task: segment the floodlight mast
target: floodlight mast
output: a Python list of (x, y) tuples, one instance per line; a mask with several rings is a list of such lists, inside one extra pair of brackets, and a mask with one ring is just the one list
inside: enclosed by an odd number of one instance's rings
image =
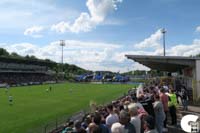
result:
[[(64, 40), (60, 40), (60, 45), (62, 48), (62, 49), (61, 62), (63, 68), (63, 51), (63, 47), (66, 45)], [(62, 67), (62, 72), (63, 70), (63, 69)]]
[(162, 30), (161, 28), (161, 32), (163, 35), (163, 55), (165, 56), (166, 55), (165, 50), (165, 33), (167, 32), (164, 27)]

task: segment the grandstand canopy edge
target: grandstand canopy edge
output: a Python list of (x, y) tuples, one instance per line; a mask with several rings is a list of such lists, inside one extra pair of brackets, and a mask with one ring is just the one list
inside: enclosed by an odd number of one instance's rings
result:
[(143, 55), (124, 55), (129, 59), (131, 59), (150, 68), (151, 69), (162, 71), (173, 72), (183, 72), (184, 77), (188, 78), (186, 79), (191, 79), (191, 87), (193, 90), (193, 99), (196, 100), (199, 98), (200, 98), (200, 58), (196, 57), (192, 57), (174, 56), (161, 56)]

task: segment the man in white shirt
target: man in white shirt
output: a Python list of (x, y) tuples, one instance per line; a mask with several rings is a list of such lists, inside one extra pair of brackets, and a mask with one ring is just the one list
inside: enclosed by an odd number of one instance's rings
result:
[(109, 128), (110, 129), (112, 125), (113, 124), (117, 122), (119, 122), (119, 118), (117, 114), (115, 113), (114, 113), (113, 109), (113, 105), (108, 105), (107, 108), (107, 112), (108, 110), (109, 114), (106, 118), (106, 124)]
[(140, 133), (141, 131), (141, 121), (138, 115), (138, 110), (136, 104), (132, 103), (128, 105), (129, 112), (131, 117), (131, 119), (130, 123), (134, 125), (135, 127), (136, 133)]

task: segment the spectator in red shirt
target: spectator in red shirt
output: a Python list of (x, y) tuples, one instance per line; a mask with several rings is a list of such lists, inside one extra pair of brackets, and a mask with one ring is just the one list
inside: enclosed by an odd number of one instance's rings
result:
[(167, 114), (169, 110), (168, 107), (168, 95), (165, 94), (165, 90), (163, 87), (160, 91), (160, 99), (162, 103), (164, 108), (165, 116), (166, 116), (164, 122), (164, 131), (167, 131), (167, 125), (166, 127), (167, 123)]

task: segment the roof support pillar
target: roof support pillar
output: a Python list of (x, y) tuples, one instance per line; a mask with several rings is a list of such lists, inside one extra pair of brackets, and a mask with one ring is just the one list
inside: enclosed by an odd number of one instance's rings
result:
[(196, 64), (194, 72), (194, 76), (193, 87), (193, 100), (196, 100), (194, 101), (199, 100), (200, 100), (200, 60), (196, 60)]

